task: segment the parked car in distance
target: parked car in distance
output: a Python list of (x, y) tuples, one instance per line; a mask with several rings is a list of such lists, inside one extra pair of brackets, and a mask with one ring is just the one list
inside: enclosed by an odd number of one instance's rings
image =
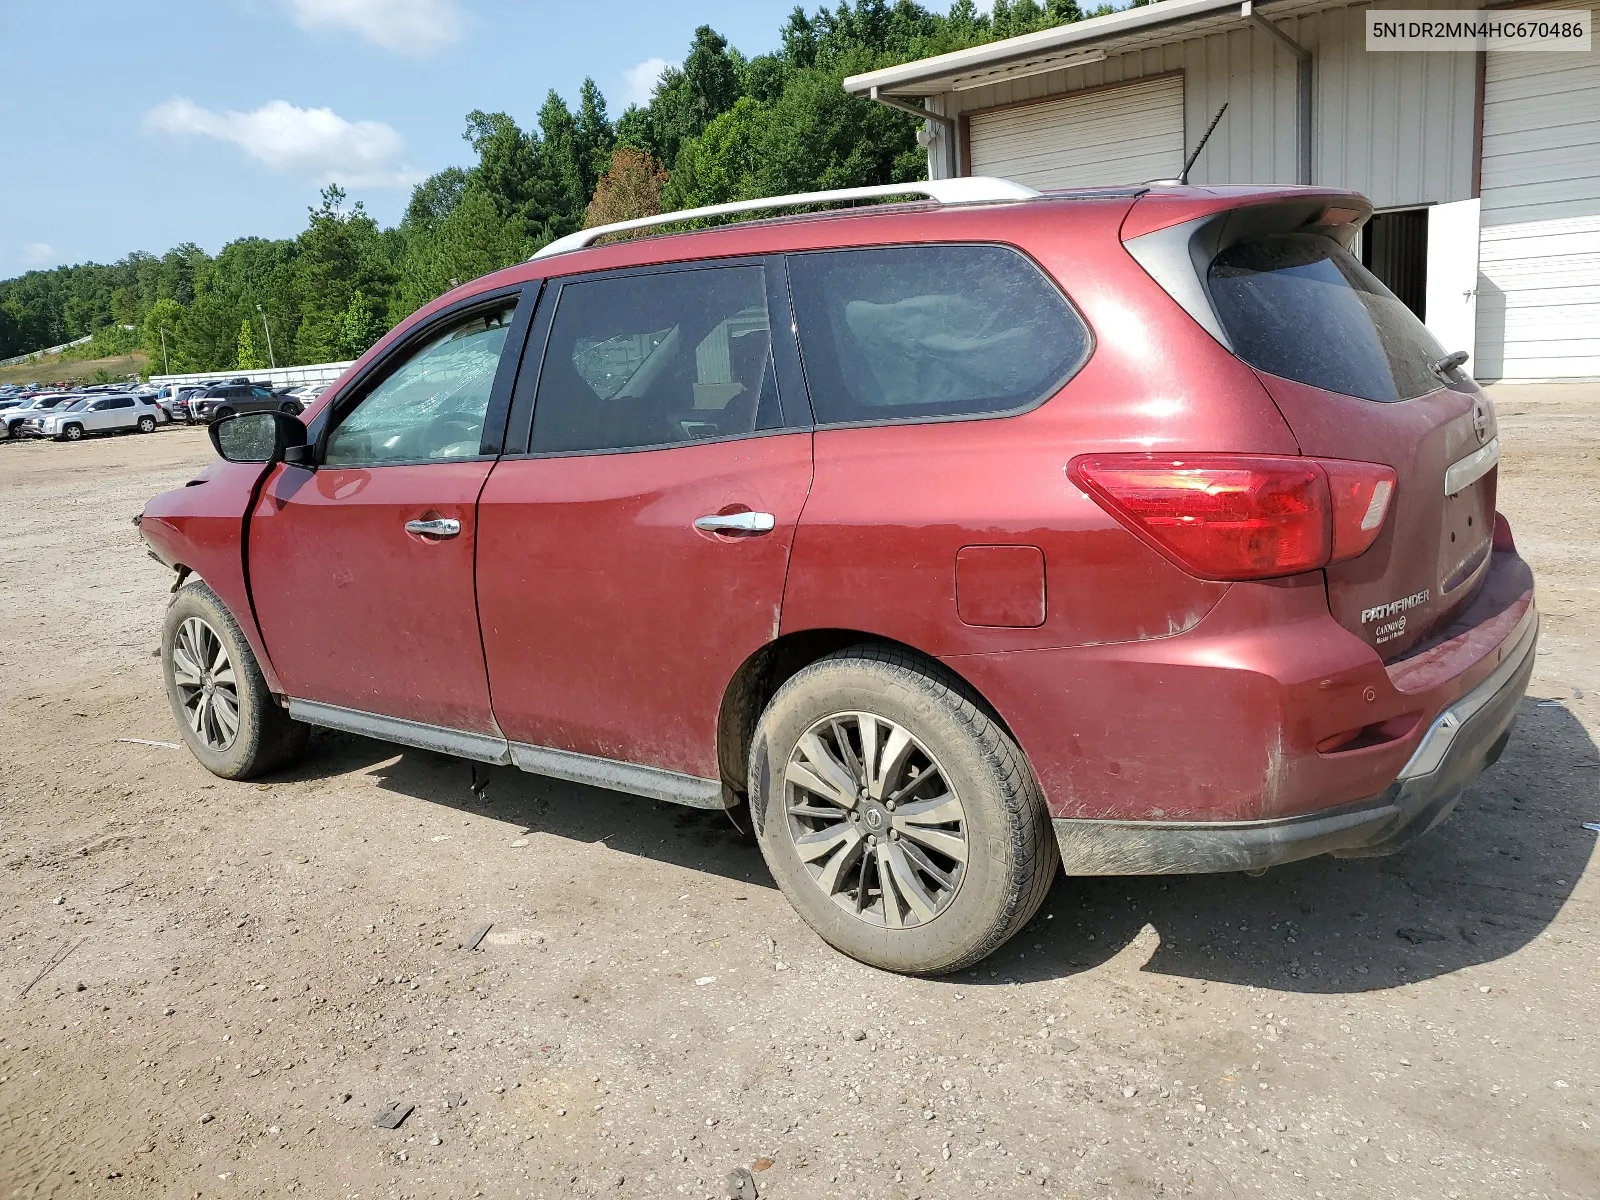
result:
[(166, 385), (157, 390), (151, 399), (159, 407), (174, 421), (191, 421), (187, 403), (187, 399), (202, 389), (196, 386)]
[(585, 230), (440, 298), (401, 323), (342, 377), (308, 424), (277, 410), (219, 419), (209, 433), (224, 461), (146, 505), (139, 528), (157, 557), (180, 572), (161, 647), (174, 721), (201, 764), (229, 779), (275, 770), (303, 750), (311, 723), (703, 808), (745, 808), (773, 877), (799, 913), (831, 945), (879, 968), (933, 975), (976, 963), (1028, 922), (1062, 866), (1074, 876), (1262, 870), (1308, 856), (1391, 854), (1438, 823), (1505, 747), (1534, 663), (1538, 626), (1532, 576), (1495, 504), (1499, 447), (1494, 407), (1452, 354), (1350, 252), (1373, 208), (1361, 195), (1321, 188), (1134, 186), (1045, 196), (1003, 180), (964, 178), (851, 193), (926, 195), (933, 203), (872, 206), (592, 246), (616, 227)]
[(209, 422), (215, 418), (244, 412), (275, 411), (297, 416), (305, 407), (297, 399), (279, 392), (264, 384), (237, 381), (207, 387), (190, 398), (189, 407), (192, 417), (198, 421)]
[(52, 409), (80, 398), (82, 393), (74, 392), (49, 392), (36, 395), (0, 415), (3, 420), (4, 436), (8, 438), (16, 437), (24, 421), (42, 415)]
[(136, 430), (143, 433), (152, 432), (168, 419), (164, 411), (146, 399), (126, 394), (101, 394), (83, 398), (71, 404), (27, 420), (22, 429), (22, 434), (66, 441), (75, 441), (92, 434)]

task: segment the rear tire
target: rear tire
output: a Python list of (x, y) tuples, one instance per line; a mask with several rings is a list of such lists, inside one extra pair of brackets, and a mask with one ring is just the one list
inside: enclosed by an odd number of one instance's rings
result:
[(140, 433), (150, 433), (154, 432), (157, 422), (153, 416), (145, 415), (140, 418), (138, 422), (137, 428)]
[(1032, 918), (1055, 878), (1059, 857), (1043, 797), (1020, 749), (964, 682), (937, 664), (892, 647), (862, 646), (836, 653), (800, 671), (778, 690), (758, 723), (751, 756), (749, 791), (759, 843), (777, 884), (804, 920), (830, 945), (867, 964), (907, 974), (936, 975), (960, 970), (992, 953)]
[(202, 765), (214, 774), (227, 779), (249, 779), (284, 766), (304, 752), (310, 727), (292, 720), (273, 698), (251, 649), (230, 612), (204, 583), (195, 581), (181, 588), (167, 610), (161, 646), (163, 673), (170, 707), (185, 742)]
[(215, 421), (234, 415), (234, 410), (225, 407), (219, 409), (214, 412), (211, 419)]

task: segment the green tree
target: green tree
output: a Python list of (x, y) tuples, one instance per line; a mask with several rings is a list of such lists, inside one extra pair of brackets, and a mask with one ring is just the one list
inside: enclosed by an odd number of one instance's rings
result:
[(526, 258), (529, 251), (525, 228), (520, 218), (503, 216), (496, 203), (485, 189), (470, 186), (459, 203), (433, 233), (410, 232), (402, 261), (400, 308), (405, 312), (413, 311), (455, 286)]
[(267, 366), (255, 348), (251, 322), (247, 317), (240, 324), (236, 347), (235, 366), (241, 370), (255, 370)]
[(434, 232), (460, 202), (470, 180), (469, 174), (461, 168), (449, 167), (415, 186), (401, 227), (428, 233)]
[(170, 373), (169, 368), (177, 342), (177, 329), (184, 315), (184, 307), (172, 298), (163, 298), (155, 301), (150, 307), (141, 326), (140, 346), (149, 357), (151, 364), (165, 373)]
[(683, 143), (662, 200), (667, 209), (696, 207), (761, 196), (764, 172), (762, 158), (770, 138), (771, 108), (750, 97), (742, 97), (727, 111), (716, 117), (699, 136)]
[(358, 290), (375, 303), (377, 297), (386, 296), (394, 278), (377, 225), (359, 201), (345, 212), (346, 193), (336, 184), (323, 189), (321, 206), (309, 210), (309, 228), (301, 234), (296, 265), (300, 321), (294, 341), (296, 360), (302, 363), (334, 361), (342, 351), (345, 316)]
[(585, 78), (581, 87), (579, 104), (574, 123), (575, 150), (582, 181), (581, 195), (585, 201), (592, 196), (599, 179), (610, 168), (612, 151), (615, 144), (615, 132), (608, 118), (605, 98), (592, 78)]
[(357, 358), (379, 340), (389, 327), (377, 307), (359, 288), (353, 295), (342, 321), (339, 348), (344, 356), (351, 359)]

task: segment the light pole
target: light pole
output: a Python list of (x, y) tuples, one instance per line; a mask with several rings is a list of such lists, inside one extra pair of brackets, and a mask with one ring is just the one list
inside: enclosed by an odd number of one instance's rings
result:
[(272, 341), (270, 333), (270, 325), (261, 304), (256, 303), (257, 312), (261, 315), (269, 349), (269, 361), (271, 368), (275, 370), (275, 356), (272, 346)]
[(164, 374), (170, 374), (170, 365), (168, 357), (165, 339), (165, 333), (164, 324), (157, 327), (160, 334), (163, 354)]

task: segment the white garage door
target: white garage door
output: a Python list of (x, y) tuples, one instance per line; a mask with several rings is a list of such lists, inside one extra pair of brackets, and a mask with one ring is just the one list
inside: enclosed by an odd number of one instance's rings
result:
[(1600, 378), (1600, 54), (1504, 53), (1487, 54), (1483, 137), (1481, 235), (1475, 373), (1480, 377), (1530, 380)]
[(972, 116), (969, 127), (971, 173), (1011, 179), (1038, 188), (1056, 188), (1132, 184), (1176, 176), (1181, 169), (1184, 149), (1182, 76), (1174, 75), (1092, 90), (1056, 100)]

